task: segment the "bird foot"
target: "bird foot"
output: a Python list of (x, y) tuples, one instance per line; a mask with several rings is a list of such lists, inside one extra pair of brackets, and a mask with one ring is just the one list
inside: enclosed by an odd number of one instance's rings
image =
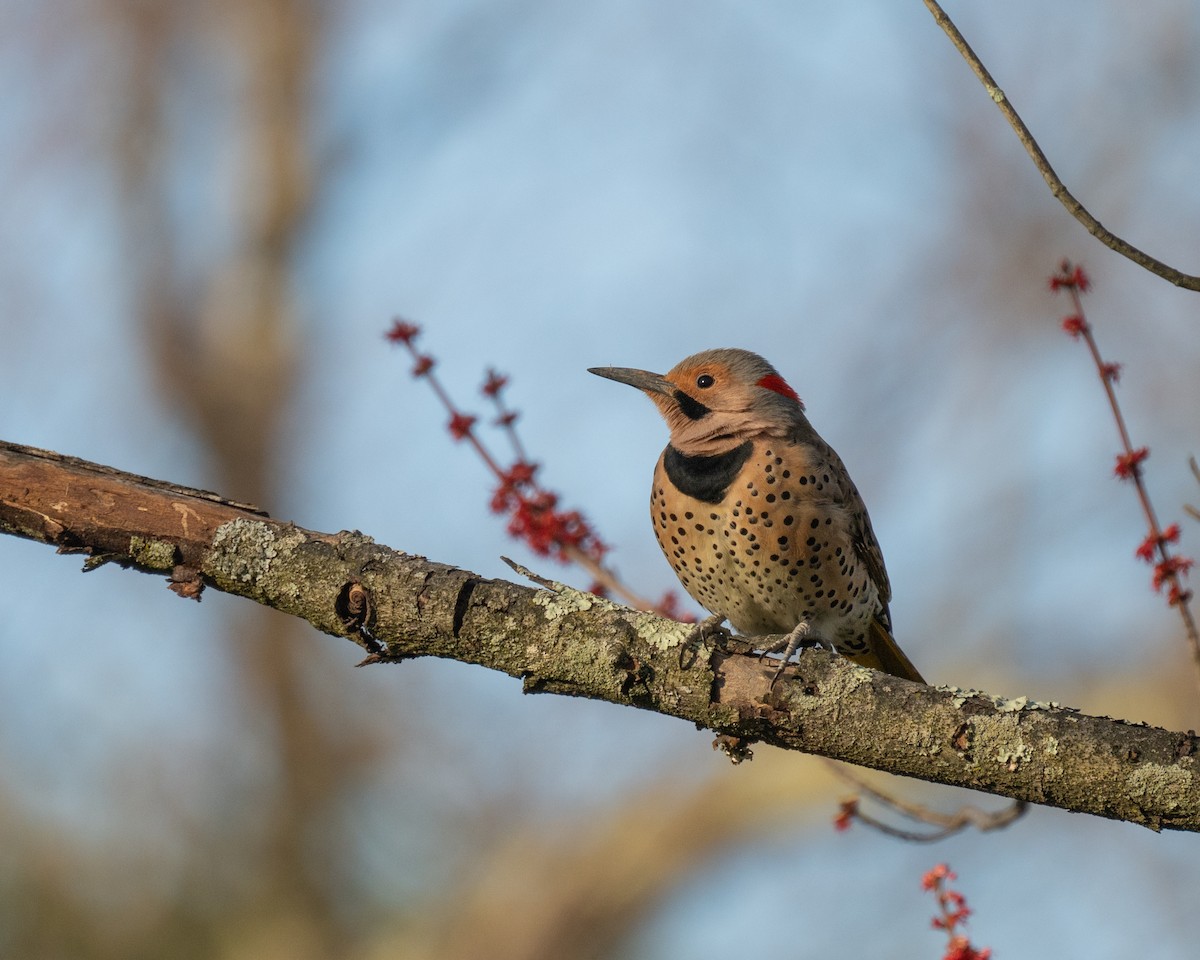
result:
[(720, 625), (727, 619), (721, 614), (712, 614), (696, 624), (686, 638), (680, 649), (680, 667), (684, 666), (684, 652), (695, 652), (701, 646), (708, 635), (716, 633), (726, 633)]
[(801, 621), (786, 635), (777, 642), (768, 647), (764, 648), (760, 654), (760, 660), (764, 659), (768, 653), (783, 651), (781, 661), (771, 680), (772, 689), (794, 654), (807, 648), (824, 646), (819, 638), (809, 636), (811, 627), (808, 621)]
[(685, 646), (697, 647), (704, 642), (704, 636), (720, 629), (721, 624), (725, 622), (725, 617), (718, 613), (713, 613), (703, 619), (692, 628)]

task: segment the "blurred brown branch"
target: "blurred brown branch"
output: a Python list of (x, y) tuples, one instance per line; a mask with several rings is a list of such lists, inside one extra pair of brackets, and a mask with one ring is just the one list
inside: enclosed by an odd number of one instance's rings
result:
[[(298, 313), (306, 287), (295, 258), (310, 232), (308, 217), (324, 186), (311, 128), (316, 71), (327, 39), (328, 11), (305, 0), (216, 0), (206, 3), (103, 0), (100, 25), (86, 32), (119, 38), (105, 132), (115, 187), (113, 235), (120, 242), (142, 366), (150, 373), (164, 407), (177, 415), (177, 434), (188, 438), (222, 490), (252, 501), (279, 501), (293, 486), (285, 468), (293, 440), (287, 420), (294, 411), (306, 344)], [(297, 959), (336, 956), (352, 935), (326, 887), (340, 857), (334, 811), (382, 744), (368, 731), (349, 731), (328, 719), (344, 707), (341, 689), (315, 689), (306, 681), (321, 670), (320, 659), (289, 640), (300, 625), (263, 607), (246, 606), (215, 638), (221, 655), (237, 663), (229, 693), (255, 719), (243, 725), (242, 749), (261, 749), (273, 762), (260, 767), (259, 799), (234, 820), (250, 824), (256, 841), (228, 851), (213, 842), (195, 843), (187, 870), (201, 886), (226, 862), (243, 862), (255, 881), (236, 896), (250, 931), (278, 925), (304, 931), (291, 936), (306, 947), (284, 951)], [(199, 584), (181, 569), (173, 587), (188, 596)], [(192, 214), (180, 217), (180, 184), (196, 204)]]
[(885, 834), (910, 842), (930, 843), (941, 840), (972, 827), (982, 832), (1005, 828), (1020, 818), (1030, 809), (1025, 801), (1019, 800), (999, 810), (984, 810), (968, 805), (952, 813), (945, 813), (911, 802), (879, 789), (838, 764), (825, 760), (831, 772), (854, 788), (858, 793), (866, 795), (881, 805), (914, 821), (936, 827), (931, 831), (915, 831), (896, 827), (862, 811), (857, 797), (842, 802), (842, 812), (835, 824), (841, 829), (848, 827), (850, 819), (855, 819)]
[(433, 655), (474, 663), (523, 679), (524, 690), (589, 697), (682, 718), (744, 745), (759, 741), (899, 774), (1162, 829), (1200, 831), (1200, 784), (1194, 771), (1197, 736), (1080, 713), (1047, 704), (997, 698), (972, 690), (927, 687), (858, 667), (824, 651), (810, 651), (784, 674), (789, 682), (771, 686), (772, 669), (753, 656), (705, 647), (681, 662), (680, 651), (692, 628), (561, 586), (540, 590), (495, 580), (389, 549), (354, 531), (324, 535), (271, 519), (247, 505), (32, 448), (0, 443), (0, 531), (32, 539), (145, 571), (170, 571), (173, 588), (187, 595), (209, 585), (302, 618), (322, 631), (379, 650), (366, 664)]
[(935, 0), (922, 0), (936, 22), (968, 64), (1008, 122), (1053, 194), (1074, 217), (1095, 237), (1111, 249), (1156, 275), (1184, 289), (1200, 291), (1200, 276), (1187, 274), (1149, 255), (1106, 229), (1077, 198), (1073, 196), (1054, 170), (1034, 137), (1005, 94), (949, 16)]
[(723, 772), (690, 789), (681, 789), (681, 778), (673, 773), (608, 810), (575, 810), (564, 818), (540, 818), (499, 832), (496, 842), (482, 849), (453, 895), (414, 909), (412, 921), (370, 956), (383, 960), (555, 960), (630, 956), (628, 936), (661, 909), (664, 894), (725, 851), (741, 843), (778, 839), (781, 824), (802, 822), (815, 812), (806, 805), (826, 801), (831, 784), (821, 768), (792, 755), (766, 750), (753, 767)]

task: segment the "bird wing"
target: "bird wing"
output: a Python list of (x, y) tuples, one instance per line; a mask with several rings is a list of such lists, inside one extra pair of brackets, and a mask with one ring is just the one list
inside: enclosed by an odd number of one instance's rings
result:
[(836, 451), (816, 433), (807, 419), (801, 414), (789, 433), (789, 442), (808, 447), (813, 451), (812, 460), (830, 462), (836, 469), (831, 473), (837, 480), (835, 491), (831, 491), (845, 507), (849, 515), (851, 539), (859, 561), (864, 564), (879, 596), (882, 605), (885, 624), (890, 630), (890, 618), (886, 607), (891, 598), (891, 590), (880, 546), (873, 531), (865, 503)]
[(840, 497), (849, 515), (851, 540), (859, 561), (864, 565), (876, 589), (883, 607), (885, 625), (890, 629), (890, 617), (886, 608), (891, 598), (891, 589), (880, 546), (874, 533), (865, 503), (837, 453), (828, 444), (824, 444), (823, 456), (840, 468), (836, 475), (840, 479), (839, 488)]
[(854, 484), (850, 482), (850, 495), (847, 499), (852, 516), (852, 541), (859, 558), (864, 564), (876, 588), (885, 611), (891, 598), (891, 589), (880, 546), (873, 531), (865, 505)]
[(891, 589), (880, 546), (873, 530), (865, 503), (836, 452), (809, 428), (798, 430), (793, 436), (795, 441), (817, 447), (819, 455), (839, 468), (833, 473), (840, 479), (836, 491), (849, 516), (851, 541), (856, 554), (876, 588), (881, 608), (871, 622), (868, 634), (868, 650), (862, 654), (848, 657), (854, 662), (901, 677), (923, 683), (924, 679), (893, 638), (888, 604), (891, 598)]

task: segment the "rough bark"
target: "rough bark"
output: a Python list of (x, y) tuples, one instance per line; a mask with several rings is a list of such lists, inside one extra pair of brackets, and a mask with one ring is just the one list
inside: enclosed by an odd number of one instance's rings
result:
[(1162, 829), (1200, 830), (1200, 783), (1196, 771), (1197, 735), (1080, 713), (1057, 705), (995, 697), (978, 691), (928, 687), (859, 667), (821, 650), (809, 651), (771, 687), (771, 670), (748, 651), (753, 644), (687, 646), (691, 626), (623, 607), (556, 583), (541, 589), (495, 580), (379, 545), (360, 532), (318, 533), (272, 519), (256, 507), (48, 452), (0, 442), (0, 531), (56, 545), (61, 551), (88, 553), (86, 568), (108, 561), (146, 572), (168, 572), (172, 590), (194, 597), (207, 585), (301, 617), (326, 634), (352, 640), (368, 651), (371, 665), (431, 655), (475, 663), (522, 679), (524, 691), (589, 697), (678, 717), (714, 731), (729, 755), (741, 760), (755, 740), (885, 771)]

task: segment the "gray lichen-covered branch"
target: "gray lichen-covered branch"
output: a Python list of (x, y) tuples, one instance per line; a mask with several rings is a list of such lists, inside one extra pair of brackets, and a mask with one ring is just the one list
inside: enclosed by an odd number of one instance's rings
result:
[(108, 561), (146, 572), (167, 573), (172, 590), (196, 598), (206, 586), (242, 596), (304, 619), (322, 632), (351, 640), (367, 650), (369, 664), (433, 655), (473, 663), (522, 679), (524, 690), (594, 698), (677, 717), (716, 732), (720, 744), (737, 759), (759, 741), (912, 777), (1164, 829), (1200, 830), (1200, 795), (1196, 736), (973, 691), (928, 687), (865, 669), (820, 650), (809, 651), (771, 687), (771, 673), (744, 644), (687, 646), (690, 627), (555, 584), (540, 589), (492, 579), (385, 547), (358, 532), (318, 533), (271, 519), (256, 507), (48, 452), (0, 442), (0, 530), (87, 555), (85, 568)]

